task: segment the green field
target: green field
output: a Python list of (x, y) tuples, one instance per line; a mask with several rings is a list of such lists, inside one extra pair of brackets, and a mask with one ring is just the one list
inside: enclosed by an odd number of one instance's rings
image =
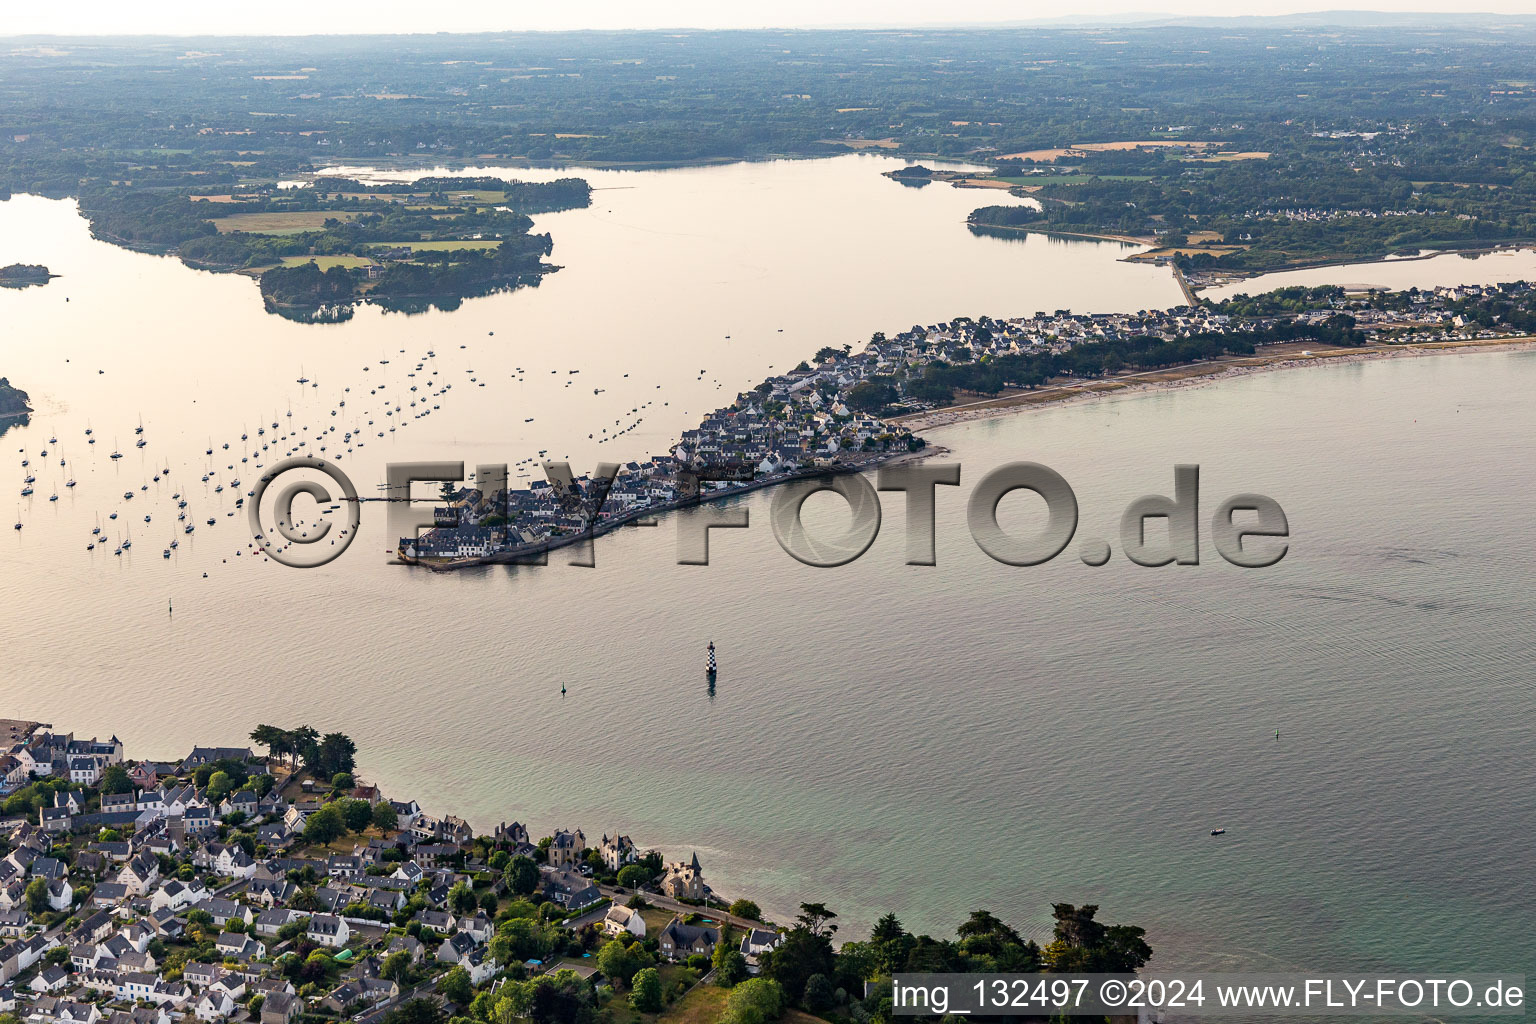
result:
[(321, 229), (328, 218), (346, 221), (355, 218), (356, 213), (341, 211), (294, 211), (282, 212), (241, 213), (211, 220), (218, 231), (224, 233), (239, 231), (260, 234), (288, 234)]
[(493, 249), (501, 244), (500, 240), (492, 239), (488, 240), (450, 240), (428, 241), (403, 241), (383, 243), (373, 243), (368, 247), (373, 249), (384, 248), (408, 247), (420, 251), (437, 251), (475, 249)]
[(1152, 175), (1082, 174), (1039, 175), (1027, 176), (1001, 176), (996, 179), (1014, 185), (1065, 185), (1080, 184), (1096, 180), (1121, 181), (1145, 181), (1152, 180)]
[(282, 257), (281, 265), (287, 267), (297, 266), (313, 262), (323, 271), (336, 266), (347, 268), (356, 268), (374, 265), (374, 261), (366, 257), (346, 255), (336, 256), (298, 256)]

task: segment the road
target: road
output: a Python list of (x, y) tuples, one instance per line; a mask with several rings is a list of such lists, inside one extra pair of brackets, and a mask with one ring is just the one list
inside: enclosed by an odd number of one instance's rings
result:
[[(698, 913), (718, 921), (722, 921), (734, 928), (745, 930), (749, 929), (776, 930), (773, 925), (732, 915), (722, 910), (686, 904), (654, 892), (636, 890), (651, 906), (670, 910), (684, 915)], [(599, 886), (600, 891), (619, 905), (623, 905), (632, 893), (612, 887)]]

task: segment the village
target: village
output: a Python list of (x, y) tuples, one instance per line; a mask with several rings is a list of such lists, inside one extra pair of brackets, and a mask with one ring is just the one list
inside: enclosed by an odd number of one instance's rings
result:
[(520, 558), (699, 501), (722, 498), (803, 476), (861, 471), (925, 447), (925, 442), (893, 418), (927, 411), (946, 403), (925, 387), (929, 367), (978, 366), (1028, 354), (1064, 354), (1091, 343), (1255, 336), (1284, 331), (1301, 338), (1343, 318), (1362, 343), (1427, 342), (1499, 337), (1511, 328), (1461, 308), (1473, 304), (1529, 299), (1532, 287), (1524, 282), (1350, 295), (1342, 289), (1317, 289), (1306, 307), (1239, 316), (1211, 303), (1129, 313), (1076, 314), (1065, 309), (1009, 319), (966, 318), (912, 327), (893, 336), (876, 333), (861, 351), (828, 347), (788, 372), (770, 377), (685, 431), (669, 452), (620, 465), (610, 484), (580, 475), (569, 489), (544, 479), (523, 486), (450, 488), (443, 494), (450, 514), (436, 527), (398, 541), (397, 554), (407, 564), (453, 567)]
[(708, 886), (697, 855), (670, 863), (616, 831), (592, 842), (579, 827), (536, 839), (516, 820), (479, 835), (462, 817), (428, 814), (412, 799), (391, 799), (353, 775), (352, 744), (344, 735), (259, 728), (267, 754), (244, 747), (195, 747), (178, 761), (130, 760), (120, 739), (83, 739), (39, 723), (5, 720), (0, 732), (0, 1020), (44, 1024), (295, 1023), (423, 1019), (408, 1009), (476, 1006), (481, 1011), (520, 984), (544, 976), (611, 998), (615, 986), (633, 988), (635, 1009), (657, 1013), (708, 978), (747, 979), (783, 938), (750, 901), (724, 902)]

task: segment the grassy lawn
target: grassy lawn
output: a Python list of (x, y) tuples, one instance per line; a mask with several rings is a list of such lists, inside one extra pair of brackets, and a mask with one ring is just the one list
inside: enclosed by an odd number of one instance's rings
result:
[(722, 1014), (728, 994), (726, 990), (710, 984), (696, 987), (680, 1000), (664, 1010), (657, 1020), (669, 1024), (716, 1024)]
[(646, 926), (646, 936), (655, 937), (673, 919), (674, 915), (671, 911), (655, 907), (647, 907), (640, 912)]
[(341, 255), (339, 256), (300, 256), (282, 257), (281, 264), (286, 267), (297, 266), (312, 262), (316, 264), (322, 271), (337, 266), (348, 268), (355, 268), (373, 265), (374, 261), (366, 257)]
[(782, 1024), (827, 1024), (823, 1019), (801, 1010), (792, 1008), (786, 1010), (780, 1020)]
[(385, 248), (408, 247), (420, 251), (437, 250), (492, 249), (502, 244), (499, 239), (487, 240), (452, 240), (430, 241), (404, 241), (372, 244), (369, 248)]
[(327, 219), (352, 220), (357, 213), (341, 211), (292, 211), (281, 212), (243, 213), (215, 219), (212, 222), (220, 233), (239, 231), (263, 234), (284, 234), (321, 229)]

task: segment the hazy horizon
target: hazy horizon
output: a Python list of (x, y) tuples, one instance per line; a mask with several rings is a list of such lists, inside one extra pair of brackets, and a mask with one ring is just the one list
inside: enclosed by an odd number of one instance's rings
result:
[(256, 18), (249, 9), (217, 8), (190, 0), (165, 0), (147, 11), (101, 0), (84, 0), (65, 9), (42, 5), (9, 11), (2, 38), (37, 35), (82, 36), (149, 35), (195, 36), (346, 35), (516, 31), (891, 28), (1001, 27), (1032, 22), (1107, 19), (1113, 23), (1169, 17), (1245, 17), (1350, 12), (1438, 15), (1454, 18), (1482, 15), (1536, 15), (1536, 0), (1482, 0), (1476, 10), (1447, 11), (1445, 0), (1406, 0), (1388, 5), (1358, 5), (1287, 0), (1230, 3), (1219, 0), (1157, 0), (1140, 4), (1123, 0), (1089, 0), (1064, 16), (1059, 6), (1034, 0), (1022, 4), (1008, 0), (965, 0), (938, 8), (912, 0), (782, 0), (772, 5), (730, 7), (699, 0), (656, 0), (642, 5), (596, 0), (578, 11), (554, 7), (513, 11), (487, 0), (469, 0), (449, 11), (424, 17), (419, 5), (399, 0), (382, 0), (369, 6), (366, 17), (344, 8), (325, 9), (291, 0), (273, 0)]

